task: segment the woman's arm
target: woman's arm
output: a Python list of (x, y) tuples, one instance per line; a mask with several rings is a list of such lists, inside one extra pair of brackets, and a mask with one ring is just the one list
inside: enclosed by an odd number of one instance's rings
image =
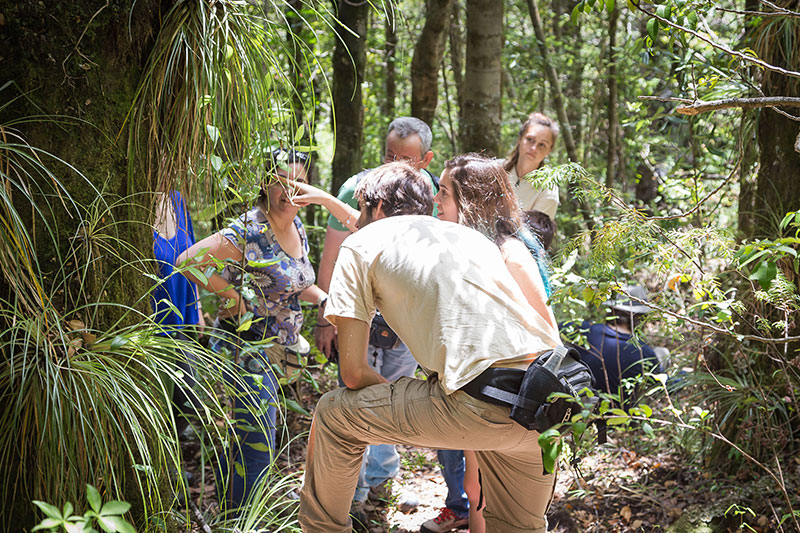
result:
[(556, 321), (551, 309), (547, 304), (547, 298), (543, 282), (537, 265), (526, 246), (516, 238), (509, 238), (502, 244), (500, 248), (508, 270), (521, 289), (528, 302), (542, 317), (552, 327), (557, 331)]
[[(230, 259), (236, 261), (242, 261), (242, 252), (230, 241), (219, 232), (196, 243), (179, 255), (175, 263), (176, 267), (192, 266), (203, 272), (209, 266), (215, 265), (214, 258), (221, 260)], [(204, 282), (187, 270), (182, 270), (182, 274), (191, 281), (222, 298), (234, 300), (235, 304), (227, 308), (229, 316), (237, 316), (246, 313), (246, 303), (235, 288), (216, 271)]]
[(311, 204), (323, 205), (332, 215), (351, 231), (355, 232), (357, 229), (356, 223), (360, 215), (359, 211), (351, 207), (332, 195), (322, 190), (308, 184), (297, 182), (287, 182), (288, 186), (293, 187), (297, 192), (292, 197), (292, 201), (295, 205), (304, 206)]
[(317, 306), (321, 305), (323, 301), (327, 299), (327, 294), (321, 288), (314, 284), (301, 291), (299, 295), (299, 298), (304, 301), (310, 302)]

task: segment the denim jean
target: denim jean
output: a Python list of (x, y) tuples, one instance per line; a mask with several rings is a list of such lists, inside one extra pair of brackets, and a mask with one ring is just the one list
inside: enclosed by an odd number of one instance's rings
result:
[(463, 486), (465, 471), (465, 464), (463, 451), (459, 450), (437, 450), (437, 459), (441, 466), (441, 471), (448, 490), (445, 502), (445, 506), (452, 511), (460, 518), (468, 516), (469, 503)]
[[(247, 500), (256, 484), (267, 472), (274, 458), (277, 425), (278, 383), (273, 371), (269, 368), (268, 357), (260, 352), (261, 372), (250, 372), (239, 366), (232, 367), (238, 374), (236, 379), (226, 371), (225, 380), (235, 389), (231, 392), (234, 402), (234, 432), (235, 438), (231, 439), (231, 449), (221, 457), (217, 479), (217, 487), (220, 497), (220, 502), (224, 500), (229, 508), (238, 508)], [(217, 338), (210, 346), (215, 351), (232, 353), (236, 348), (232, 343)], [(227, 479), (226, 494), (222, 495), (223, 481)]]
[[(358, 483), (353, 501), (365, 501), (370, 487), (375, 487), (397, 475), (400, 468), (400, 457), (394, 445), (371, 445), (367, 447), (359, 474)], [(368, 364), (390, 382), (404, 376), (413, 376), (418, 364), (406, 346), (401, 342), (397, 347), (389, 349), (382, 349), (370, 345), (368, 349)]]

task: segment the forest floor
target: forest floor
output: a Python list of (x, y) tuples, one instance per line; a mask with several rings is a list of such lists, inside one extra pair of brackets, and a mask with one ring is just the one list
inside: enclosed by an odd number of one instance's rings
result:
[[(554, 498), (548, 514), (549, 530), (560, 533), (651, 531), (692, 532), (753, 531), (758, 532), (779, 531), (780, 510), (785, 504), (773, 481), (754, 468), (741, 469), (733, 476), (705, 470), (686, 457), (678, 454), (667, 439), (673, 438), (666, 432), (649, 437), (636, 427), (610, 431), (608, 444), (582, 451), (580, 459), (573, 468), (562, 458)], [(437, 464), (435, 450), (400, 447), (401, 471), (394, 484), (394, 489), (416, 494), (421, 504), (409, 513), (400, 512), (392, 505), (368, 506), (371, 533), (390, 532), (403, 533), (418, 532), (422, 523), (436, 516), (443, 505), (446, 489)], [(213, 515), (217, 506), (211, 468), (206, 466), (206, 482), (203, 487), (195, 474), (189, 495), (206, 513)], [(300, 473), (304, 467), (306, 440), (293, 439), (277, 459), (286, 472)], [(289, 411), (286, 421), (289, 436), (307, 434), (311, 418)], [(320, 394), (304, 383), (289, 392), (311, 410)], [(187, 470), (197, 474), (200, 452), (199, 443), (191, 441), (184, 443)], [(787, 480), (794, 479), (788, 492), (800, 501), (800, 458), (795, 458), (795, 471), (786, 475)], [(320, 390), (334, 384), (329, 376), (321, 376)]]

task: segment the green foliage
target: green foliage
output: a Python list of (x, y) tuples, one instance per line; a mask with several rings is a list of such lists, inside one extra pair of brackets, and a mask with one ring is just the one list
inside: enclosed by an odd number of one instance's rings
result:
[(123, 517), (129, 510), (131, 506), (127, 502), (112, 500), (103, 504), (100, 493), (94, 486), (86, 484), (86, 495), (90, 508), (82, 515), (73, 515), (74, 507), (70, 502), (66, 502), (61, 510), (54, 506), (42, 501), (33, 502), (47, 517), (30, 531), (46, 530), (53, 532), (63, 531), (67, 533), (97, 533), (95, 526), (99, 526), (105, 533), (135, 533), (135, 528), (127, 521)]

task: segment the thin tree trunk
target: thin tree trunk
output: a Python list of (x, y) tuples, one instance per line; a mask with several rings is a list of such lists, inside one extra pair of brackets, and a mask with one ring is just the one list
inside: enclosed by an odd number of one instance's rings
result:
[(544, 31), (536, 0), (527, 0), (529, 12), (534, 28), (535, 33), (545, 69), (545, 72), (553, 94), (553, 101), (561, 128), (567, 153), (570, 160), (577, 162), (579, 160), (571, 129), (567, 115), (563, 95), (557, 73), (550, 59), (551, 53), (548, 48)]
[[(455, 85), (457, 106), (460, 111), (463, 107), (463, 88), (464, 42), (461, 23), (461, 11), (460, 0), (454, 0), (452, 6), (451, 22), (449, 29), (449, 45), (454, 84)], [(454, 131), (454, 137), (457, 132)]]
[(616, 180), (618, 148), (617, 144), (619, 123), (617, 107), (618, 103), (618, 88), (616, 58), (616, 36), (619, 11), (616, 5), (609, 14), (608, 31), (608, 105), (607, 111), (608, 119), (608, 143), (606, 177), (606, 187), (611, 188)]
[(333, 56), (333, 81), (332, 96), (334, 115), (334, 129), (336, 146), (332, 162), (332, 192), (336, 193), (346, 179), (360, 170), (362, 165), (363, 123), (364, 116), (362, 92), (363, 75), (366, 61), (366, 44), (367, 18), (369, 6), (365, 3), (354, 3), (347, 0), (334, 0), (334, 6), (338, 20), (350, 30), (339, 28)]
[[(553, 101), (561, 127), (564, 142), (569, 159), (574, 162), (579, 162), (578, 155), (564, 104), (564, 100), (557, 73), (550, 60), (551, 55), (546, 44), (545, 36), (536, 0), (526, 0), (533, 25), (546, 73), (553, 95)], [(592, 229), (594, 225), (591, 215), (585, 200), (580, 200), (581, 213), (588, 229)]]
[(384, 84), (385, 92), (385, 97), (382, 107), (383, 120), (392, 121), (395, 114), (396, 88), (396, 79), (395, 56), (397, 44), (397, 35), (395, 25), (395, 16), (394, 9), (388, 9), (385, 24), (385, 39), (384, 52), (385, 74)]
[(503, 3), (495, 0), (467, 0), (467, 29), (466, 66), (464, 82), (464, 99), (460, 114), (460, 138), (463, 151), (482, 152), (493, 157), (500, 153), (500, 118), (502, 85), (501, 81), (502, 71), (501, 60), (503, 41)]
[(436, 109), (438, 97), (438, 75), (444, 54), (446, 33), (450, 19), (451, 6), (452, 0), (426, 0), (426, 20), (415, 46), (411, 66), (411, 81), (412, 87), (411, 110), (412, 115), (431, 125)]

